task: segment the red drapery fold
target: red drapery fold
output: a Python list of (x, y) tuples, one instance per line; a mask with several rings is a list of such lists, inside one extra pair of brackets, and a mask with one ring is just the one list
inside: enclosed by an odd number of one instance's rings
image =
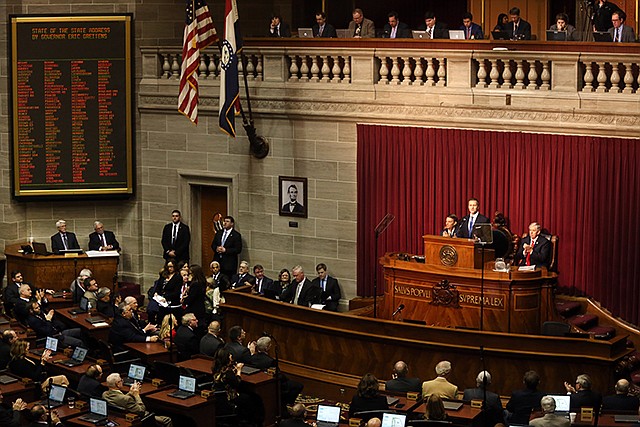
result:
[[(477, 197), (480, 202), (480, 212), (492, 219), (496, 210), (503, 212), (510, 222), (510, 228), (516, 233), (526, 232), (529, 222), (536, 221), (559, 237), (558, 254), (559, 284), (593, 297), (614, 313), (635, 324), (639, 324), (640, 300), (640, 176), (636, 166), (640, 164), (640, 144), (639, 140), (578, 136), (366, 125), (358, 125), (357, 171), (358, 181), (358, 295), (372, 296), (375, 259), (374, 227), (387, 212), (397, 217), (379, 240), (377, 252), (399, 251), (419, 254), (423, 252), (421, 235), (440, 233), (447, 213), (465, 216), (468, 197)], [(381, 282), (377, 293), (382, 294)]]

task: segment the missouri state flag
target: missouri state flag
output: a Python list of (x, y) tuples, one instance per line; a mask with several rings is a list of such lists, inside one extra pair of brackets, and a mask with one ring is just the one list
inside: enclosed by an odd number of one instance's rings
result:
[(222, 43), (221, 60), (221, 66), (220, 99), (219, 125), (222, 131), (233, 137), (236, 137), (235, 120), (235, 114), (240, 111), (238, 66), (239, 54), (242, 49), (242, 40), (238, 25), (238, 16), (236, 0), (226, 0), (225, 13), (225, 26), (224, 39)]

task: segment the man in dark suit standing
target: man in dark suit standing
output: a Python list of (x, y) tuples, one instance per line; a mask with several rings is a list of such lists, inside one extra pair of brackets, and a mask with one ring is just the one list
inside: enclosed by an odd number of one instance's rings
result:
[(338, 306), (341, 296), (341, 291), (337, 279), (328, 275), (326, 263), (321, 263), (316, 266), (317, 278), (313, 279), (312, 284), (318, 287), (322, 290), (320, 303), (325, 305), (325, 310), (333, 311), (337, 311)]
[(385, 390), (387, 391), (404, 393), (411, 392), (422, 392), (422, 381), (418, 378), (408, 378), (409, 367), (404, 361), (399, 361), (394, 365), (393, 372), (393, 378), (385, 382)]
[(320, 11), (315, 14), (316, 22), (312, 29), (314, 37), (325, 38), (337, 38), (337, 33), (334, 26), (326, 22), (327, 18), (325, 12)]
[(520, 10), (518, 7), (514, 7), (509, 10), (510, 17), (510, 21), (507, 25), (507, 32), (511, 40), (531, 40), (531, 24), (520, 18)]
[(181, 320), (182, 325), (178, 327), (174, 341), (178, 350), (178, 358), (182, 361), (190, 359), (194, 355), (199, 353), (199, 340), (195, 332), (198, 325), (198, 320), (193, 313), (186, 313)]
[(200, 341), (199, 346), (200, 353), (209, 356), (213, 357), (218, 349), (219, 348), (224, 346), (224, 339), (220, 335), (221, 327), (220, 322), (216, 321), (212, 321), (208, 327), (208, 333), (203, 336)]
[(244, 340), (246, 337), (246, 333), (241, 326), (237, 325), (229, 329), (229, 342), (224, 346), (233, 356), (233, 361), (240, 363), (248, 363), (250, 359), (251, 355), (250, 349), (244, 345)]
[(426, 39), (449, 39), (448, 29), (448, 25), (446, 23), (438, 22), (435, 15), (433, 11), (427, 11), (424, 16), (425, 24), (420, 27), (420, 30), (426, 31), (427, 34)]
[(292, 276), (296, 279), (282, 294), (280, 300), (302, 306), (309, 307), (314, 304), (319, 304), (321, 299), (322, 291), (319, 287), (313, 284), (310, 280), (306, 279), (302, 266), (298, 265), (292, 269)]
[(524, 373), (523, 382), (526, 389), (513, 391), (513, 392), (506, 406), (508, 413), (508, 417), (507, 422), (511, 425), (526, 425), (529, 420), (533, 408), (539, 407), (541, 398), (545, 396), (544, 392), (537, 389), (540, 382), (540, 378), (537, 372), (531, 370)]
[(398, 15), (396, 11), (391, 11), (388, 15), (388, 23), (384, 27), (383, 38), (389, 38), (393, 39), (398, 38), (411, 38), (411, 32), (407, 24), (399, 21)]
[(465, 40), (483, 40), (484, 36), (481, 26), (473, 22), (473, 16), (470, 12), (466, 12), (463, 16), (463, 25), (459, 29), (465, 31)]
[(78, 242), (75, 234), (71, 232), (67, 232), (66, 227), (66, 221), (61, 219), (56, 222), (56, 226), (59, 232), (51, 236), (51, 245), (53, 253), (58, 254), (63, 250), (76, 249), (80, 249), (80, 246)]
[(113, 232), (104, 229), (104, 225), (99, 221), (94, 221), (94, 232), (89, 235), (89, 250), (98, 251), (116, 250), (120, 251), (120, 246)]
[(263, 296), (265, 295), (265, 291), (270, 291), (275, 292), (274, 281), (264, 275), (264, 268), (261, 264), (256, 264), (253, 269), (255, 280), (254, 289), (254, 293)]
[(161, 242), (163, 247), (163, 256), (165, 260), (173, 259), (177, 262), (183, 261), (188, 262), (190, 257), (189, 251), (190, 241), (190, 231), (188, 226), (181, 222), (181, 214), (179, 210), (172, 210), (172, 222), (165, 225), (163, 230)]
[(238, 271), (238, 257), (242, 250), (242, 238), (240, 233), (234, 229), (235, 221), (232, 216), (225, 216), (223, 222), (223, 229), (217, 232), (214, 238), (211, 246), (214, 252), (214, 261), (219, 262), (222, 274), (230, 278)]
[(485, 421), (484, 425), (489, 425), (494, 426), (499, 423), (504, 425), (503, 407), (499, 395), (493, 392), (486, 390), (491, 383), (491, 376), (489, 372), (485, 371), (481, 371), (476, 378), (476, 388), (465, 388), (463, 400), (467, 401), (476, 400), (483, 400), (486, 398), (485, 416)]
[(458, 228), (458, 237), (465, 238), (473, 238), (473, 227), (477, 224), (490, 224), (491, 222), (488, 218), (483, 215), (479, 213), (479, 201), (475, 198), (471, 198), (468, 202), (468, 206), (469, 214), (462, 219)]
[(515, 255), (515, 260), (517, 265), (525, 265), (529, 266), (533, 265), (542, 267), (543, 266), (548, 268), (551, 260), (551, 243), (546, 237), (540, 236), (541, 230), (541, 226), (536, 222), (534, 222), (529, 225), (529, 235), (521, 240), (517, 251)]

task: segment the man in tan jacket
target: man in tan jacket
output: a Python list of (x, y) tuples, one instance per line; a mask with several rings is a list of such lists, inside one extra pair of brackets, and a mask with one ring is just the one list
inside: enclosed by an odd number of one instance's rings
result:
[(441, 361), (436, 366), (435, 370), (438, 376), (434, 379), (429, 381), (425, 381), (422, 385), (422, 396), (429, 396), (434, 394), (444, 399), (455, 399), (457, 394), (458, 387), (447, 380), (447, 377), (450, 373), (452, 368), (450, 361)]
[[(108, 376), (106, 380), (109, 390), (105, 391), (102, 396), (107, 403), (121, 408), (127, 411), (138, 415), (142, 418), (148, 414), (145, 406), (140, 397), (140, 390), (141, 384), (136, 382), (130, 386), (129, 392), (125, 394), (121, 389), (124, 386), (123, 381), (119, 373), (113, 373)], [(156, 423), (160, 426), (168, 427), (172, 427), (172, 421), (169, 417), (163, 416), (155, 416)]]

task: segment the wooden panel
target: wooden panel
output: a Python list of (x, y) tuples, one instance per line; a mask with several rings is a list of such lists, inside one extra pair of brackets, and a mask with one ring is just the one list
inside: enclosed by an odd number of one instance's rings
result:
[(216, 212), (220, 212), (224, 218), (227, 213), (227, 190), (223, 187), (201, 187), (200, 199), (201, 203), (201, 221), (202, 227), (201, 232), (202, 262), (205, 273), (208, 273), (208, 265), (213, 259), (213, 251), (211, 246), (215, 233), (213, 222), (213, 216)]

